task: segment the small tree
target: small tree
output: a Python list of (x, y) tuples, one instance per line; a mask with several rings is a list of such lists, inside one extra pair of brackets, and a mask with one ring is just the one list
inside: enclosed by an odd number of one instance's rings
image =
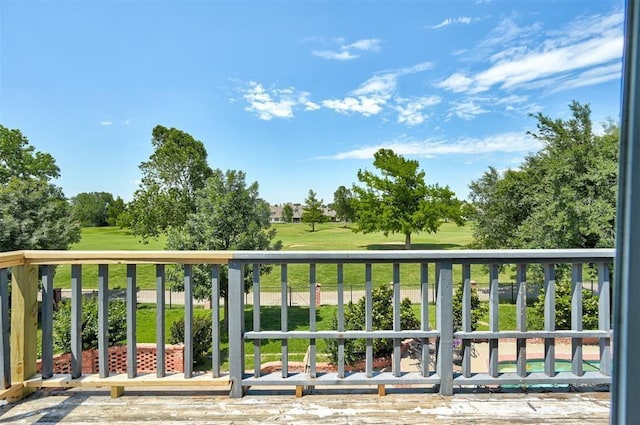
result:
[[(59, 353), (66, 353), (71, 351), (71, 301), (65, 301), (60, 304), (53, 317), (53, 336), (54, 350)], [(84, 300), (82, 304), (82, 350), (98, 349), (98, 305), (97, 298), (93, 297)], [(108, 336), (109, 346), (113, 346), (126, 340), (126, 306), (124, 302), (118, 300), (109, 302), (108, 327)]]
[(289, 204), (285, 204), (282, 210), (282, 220), (286, 223), (291, 223), (293, 220), (293, 216), (294, 212), (292, 206)]
[(353, 186), (357, 199), (356, 222), (358, 226), (355, 231), (366, 233), (382, 231), (386, 237), (390, 233), (399, 233), (405, 235), (405, 249), (411, 249), (411, 235), (423, 231), (435, 234), (444, 220), (452, 220), (459, 225), (463, 224), (461, 203), (449, 188), (425, 184), (425, 171), (420, 171), (418, 161), (408, 160), (389, 149), (381, 149), (374, 154), (374, 165), (381, 174), (359, 170), (357, 176), (364, 187)]
[(352, 191), (344, 186), (340, 186), (334, 193), (334, 200), (331, 206), (336, 213), (336, 218), (344, 223), (345, 228), (347, 222), (351, 222), (355, 221), (356, 213), (356, 203)]
[[(372, 299), (372, 330), (383, 330), (393, 329), (393, 290), (390, 285), (383, 285), (373, 290)], [(349, 302), (344, 312), (344, 318), (345, 330), (365, 330), (366, 308), (366, 300), (364, 296), (356, 303)], [(345, 360), (347, 364), (352, 364), (365, 359), (366, 339), (345, 339)], [(400, 309), (401, 315), (401, 327), (405, 330), (418, 329), (420, 324), (411, 307), (411, 301), (406, 297), (401, 303)], [(385, 357), (390, 356), (393, 350), (393, 339), (373, 339), (373, 346), (374, 357)], [(327, 352), (334, 364), (338, 362), (338, 345), (336, 339), (327, 340)], [(337, 330), (337, 318), (333, 318), (333, 327)]]
[(309, 224), (311, 227), (311, 232), (315, 232), (315, 223), (323, 223), (327, 221), (328, 217), (324, 213), (322, 206), (322, 199), (318, 200), (316, 197), (316, 193), (312, 190), (309, 190), (308, 196), (305, 201), (305, 205), (306, 204), (301, 217), (302, 221)]

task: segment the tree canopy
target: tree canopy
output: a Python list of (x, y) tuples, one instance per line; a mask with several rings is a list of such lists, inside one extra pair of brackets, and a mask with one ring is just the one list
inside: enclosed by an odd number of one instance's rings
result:
[(293, 221), (293, 217), (294, 213), (292, 206), (289, 204), (287, 204), (283, 206), (282, 211), (282, 218), (283, 222), (287, 223), (291, 223)]
[(331, 206), (336, 213), (336, 218), (346, 224), (348, 222), (354, 222), (356, 215), (356, 208), (355, 199), (352, 191), (344, 186), (340, 186), (334, 193), (334, 198), (333, 203)]
[[(183, 226), (171, 228), (168, 233), (167, 249), (172, 250), (280, 250), (281, 241), (273, 241), (277, 231), (271, 227), (269, 204), (259, 197), (257, 181), (247, 186), (245, 179), (245, 172), (233, 170), (223, 172), (218, 169), (214, 171), (204, 187), (197, 192), (195, 211), (189, 214)], [(196, 266), (194, 270), (194, 296), (198, 299), (211, 298), (211, 266)], [(227, 272), (223, 267), (221, 282), (221, 292), (226, 298)], [(172, 285), (174, 289), (181, 290), (184, 282), (179, 278), (175, 278)], [(251, 284), (251, 273), (247, 273), (247, 290)]]
[(130, 207), (132, 232), (144, 238), (156, 237), (170, 228), (182, 225), (189, 214), (195, 211), (196, 192), (204, 187), (207, 179), (213, 173), (207, 162), (207, 153), (204, 144), (183, 131), (158, 125), (152, 130), (152, 143), (154, 150), (148, 161), (142, 162), (139, 167), (142, 174), (142, 180), (139, 188), (135, 193)]
[(12, 178), (23, 179), (34, 179), (47, 181), (59, 177), (60, 171), (55, 162), (54, 158), (50, 154), (36, 151), (34, 146), (30, 145), (28, 139), (17, 129), (8, 129), (0, 124), (0, 184), (7, 184)]
[(379, 174), (365, 170), (358, 170), (357, 178), (364, 186), (354, 185), (353, 190), (356, 196), (356, 221), (357, 227), (353, 230), (368, 233), (380, 231), (387, 235), (391, 233), (399, 233), (405, 235), (405, 249), (411, 249), (411, 235), (424, 231), (431, 233), (437, 231), (444, 220), (451, 220), (460, 225), (463, 224), (461, 203), (449, 188), (436, 185), (427, 185), (425, 181), (425, 172), (419, 170), (419, 163), (414, 160), (408, 160), (389, 149), (381, 149), (374, 154), (373, 165), (379, 170)]
[(305, 206), (303, 210), (301, 218), (302, 222), (307, 223), (311, 226), (311, 232), (315, 232), (315, 223), (323, 223), (328, 221), (328, 217), (324, 213), (322, 206), (322, 199), (318, 200), (317, 195), (313, 190), (309, 190), (307, 198), (305, 200)]
[(19, 130), (10, 130), (0, 124), (0, 252), (24, 249), (67, 249), (70, 244), (80, 240), (80, 227), (71, 217), (70, 206), (60, 188), (48, 181), (59, 176), (59, 170), (52, 155), (36, 151)]
[(473, 205), (474, 237), (476, 246), (482, 248), (583, 248), (612, 247), (614, 243), (615, 217), (617, 186), (618, 126), (609, 123), (605, 126), (603, 134), (598, 135), (593, 133), (589, 106), (574, 102), (569, 105), (572, 115), (571, 119), (554, 119), (539, 113), (532, 116), (537, 119), (537, 130), (528, 134), (544, 144), (541, 150), (527, 157), (519, 170), (509, 170), (502, 174), (491, 168), (479, 179), (471, 183), (470, 199)]
[(95, 227), (108, 225), (108, 215), (109, 207), (114, 203), (113, 194), (105, 192), (91, 192), (89, 193), (83, 192), (71, 198), (72, 214), (74, 219), (80, 222), (82, 227)]

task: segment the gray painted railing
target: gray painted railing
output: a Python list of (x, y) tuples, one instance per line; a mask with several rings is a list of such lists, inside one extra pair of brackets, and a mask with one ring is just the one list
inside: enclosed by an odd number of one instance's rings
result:
[[(441, 395), (452, 395), (454, 386), (464, 385), (597, 384), (610, 383), (611, 366), (610, 341), (611, 337), (609, 283), (609, 266), (613, 258), (613, 250), (512, 250), (506, 251), (320, 252), (235, 252), (229, 265), (230, 309), (229, 355), (233, 397), (241, 397), (244, 387), (287, 385), (307, 386), (372, 384), (376, 385), (411, 384), (438, 385)], [(555, 295), (556, 265), (565, 264), (572, 266), (572, 330), (555, 330), (555, 296), (546, 296), (544, 305), (545, 317), (543, 330), (528, 330), (526, 318), (526, 269), (532, 263), (543, 266), (545, 294)], [(281, 265), (282, 299), (282, 322), (280, 331), (262, 331), (259, 313), (260, 291), (254, 287), (253, 306), (253, 331), (244, 332), (243, 284), (244, 270), (249, 265)], [(289, 330), (287, 320), (287, 264), (309, 264), (309, 331)], [(316, 264), (336, 264), (337, 298), (337, 330), (315, 330), (315, 297)], [(343, 268), (344, 264), (361, 264), (364, 268), (366, 309), (365, 330), (344, 331), (344, 289)], [(402, 280), (399, 264), (413, 263), (420, 269), (421, 283), (424, 287), (419, 330), (400, 330), (400, 289)], [(393, 284), (394, 323), (392, 329), (372, 331), (372, 264), (392, 263), (392, 270), (388, 280)], [(489, 331), (471, 331), (471, 265), (488, 265), (490, 286), (489, 317)], [(518, 288), (516, 330), (501, 330), (498, 322), (499, 302), (499, 268), (504, 265), (516, 265)], [(582, 281), (581, 272), (583, 264), (596, 264), (598, 269), (599, 307), (599, 330), (582, 330)], [(400, 370), (400, 343), (405, 338), (435, 338), (437, 342), (436, 371), (428, 371), (428, 344), (424, 344), (420, 373)], [(367, 338), (364, 373), (344, 373), (344, 339)], [(281, 339), (282, 372), (263, 375), (260, 371), (260, 342), (269, 339)], [(316, 343), (317, 339), (336, 339), (338, 346), (337, 373), (318, 373), (316, 365)], [(309, 339), (309, 372), (289, 373), (287, 365), (289, 339)], [(374, 372), (372, 342), (376, 338), (393, 338), (393, 360), (391, 372)], [(463, 330), (453, 333), (453, 266), (462, 267), (463, 287)], [(499, 341), (508, 338), (516, 338), (517, 373), (503, 373), (499, 372)], [(488, 373), (471, 373), (471, 341), (480, 339), (490, 341)], [(600, 370), (596, 372), (583, 372), (582, 338), (600, 338)], [(526, 341), (532, 338), (544, 339), (544, 372), (527, 373)], [(555, 372), (555, 338), (570, 338), (572, 342), (572, 372)], [(428, 314), (427, 267), (435, 265), (437, 292), (435, 329), (429, 329)], [(453, 374), (453, 338), (463, 340), (463, 357), (461, 374)], [(254, 363), (252, 373), (246, 373), (244, 347), (251, 340), (254, 344)], [(254, 281), (260, 281), (254, 272)]]
[[(42, 288), (42, 379), (53, 376), (52, 304), (54, 283), (53, 265), (71, 264), (72, 312), (71, 333), (72, 379), (82, 376), (82, 267), (98, 267), (99, 336), (99, 377), (109, 377), (107, 350), (109, 263), (126, 263), (127, 369), (127, 377), (134, 380), (138, 375), (136, 364), (136, 263), (156, 263), (158, 378), (166, 376), (163, 358), (165, 333), (165, 264), (181, 264), (184, 271), (185, 303), (185, 332), (184, 381), (193, 378), (193, 264), (211, 264), (213, 340), (212, 345), (212, 378), (222, 377), (219, 300), (221, 265), (228, 265), (228, 363), (232, 397), (241, 397), (245, 388), (266, 386), (369, 385), (411, 384), (438, 387), (441, 395), (452, 395), (455, 387), (469, 385), (598, 384), (611, 382), (610, 266), (614, 250), (594, 250), (419, 251), (375, 251), (269, 252), (257, 251), (210, 252), (93, 252), (89, 253), (30, 251), (24, 257), (0, 255), (0, 364), (0, 380), (4, 388), (11, 387), (10, 366), (19, 361), (35, 362), (35, 344), (22, 343), (26, 351), (33, 350), (31, 357), (18, 350), (19, 359), (12, 359), (9, 353), (9, 334), (21, 333), (20, 301), (10, 324), (7, 319), (7, 269), (13, 264), (13, 294), (17, 297), (26, 288), (34, 294), (24, 296), (35, 304), (37, 281), (34, 265), (41, 264)], [(555, 330), (555, 297), (547, 296), (544, 304), (545, 318), (542, 330), (527, 330), (526, 310), (527, 296), (527, 268), (535, 264), (543, 268), (545, 294), (555, 294), (557, 265), (569, 265), (572, 269), (571, 330)], [(281, 295), (280, 330), (265, 330), (260, 313), (262, 280), (259, 272), (262, 266), (275, 266), (280, 269)], [(317, 330), (315, 297), (318, 268), (335, 265), (336, 315), (336, 329)], [(288, 299), (290, 265), (308, 266), (309, 304), (308, 330), (292, 329)], [(365, 289), (365, 325), (363, 330), (345, 330), (345, 286), (357, 282), (345, 282), (346, 265), (360, 270)], [(516, 330), (501, 330), (498, 316), (500, 267), (516, 265)], [(596, 264), (598, 272), (599, 325), (597, 330), (582, 330), (582, 272), (583, 264)], [(489, 283), (489, 331), (471, 331), (471, 268), (475, 276), (485, 272)], [(392, 282), (394, 319), (390, 329), (373, 330), (373, 282)], [(418, 279), (422, 289), (419, 329), (402, 329), (400, 318), (402, 284), (417, 284), (410, 279)], [(401, 370), (401, 342), (409, 338), (436, 341), (436, 361), (434, 370), (430, 370), (429, 344), (424, 343), (419, 371)], [(345, 343), (348, 339), (366, 339), (364, 371), (346, 372)], [(266, 340), (281, 340), (281, 371), (262, 374), (261, 343)], [(373, 340), (387, 337), (394, 341), (391, 371), (374, 371)], [(295, 373), (289, 369), (289, 340), (308, 340), (308, 371)], [(336, 340), (338, 359), (335, 372), (319, 371), (317, 343), (321, 339)], [(598, 338), (600, 342), (600, 371), (583, 371), (582, 338)], [(572, 342), (572, 368), (570, 372), (555, 372), (555, 338), (570, 338)], [(527, 338), (544, 339), (544, 372), (527, 372)], [(473, 340), (489, 340), (488, 371), (474, 374), (470, 368)], [(516, 373), (502, 373), (499, 369), (500, 340), (516, 339)], [(453, 332), (454, 271), (460, 274), (463, 286), (461, 331)], [(253, 330), (245, 331), (245, 272), (250, 273), (253, 284)], [(462, 364), (460, 373), (454, 373), (453, 338), (462, 340)], [(245, 352), (246, 343), (254, 349), (252, 371), (247, 369)], [(429, 275), (435, 276), (436, 300), (429, 299)], [(429, 307), (435, 301), (435, 328), (429, 324)], [(414, 278), (405, 277), (407, 268), (416, 267)], [(35, 372), (35, 364), (22, 365), (20, 369)]]

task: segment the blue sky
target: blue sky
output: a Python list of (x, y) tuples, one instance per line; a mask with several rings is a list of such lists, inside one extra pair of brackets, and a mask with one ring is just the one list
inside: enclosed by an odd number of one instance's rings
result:
[(57, 182), (69, 197), (81, 192), (106, 191), (130, 200), (141, 176), (137, 166), (151, 155), (151, 129), (157, 124), (184, 130), (205, 144), (212, 168), (245, 170), (249, 181), (259, 181), (261, 195), (271, 203), (302, 202), (311, 188), (328, 204), (337, 186), (355, 184), (357, 169), (372, 169), (372, 153), (384, 146), (420, 162), (429, 182), (450, 186), (460, 198), (468, 197), (468, 184), (492, 165), (501, 170), (517, 167), (526, 155), (541, 146), (525, 133), (537, 123), (527, 114), (537, 112), (565, 119), (572, 99), (591, 104), (595, 124), (619, 117), (624, 5), (622, 1), (353, 1), (349, 2), (165, 1), (0, 1), (0, 125), (20, 129), (38, 149), (53, 154), (62, 172)]

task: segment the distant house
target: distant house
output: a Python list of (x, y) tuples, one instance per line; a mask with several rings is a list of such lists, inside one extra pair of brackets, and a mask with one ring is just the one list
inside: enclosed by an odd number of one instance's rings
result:
[[(270, 205), (270, 209), (271, 213), (270, 220), (271, 223), (283, 223), (282, 213), (283, 209), (286, 204), (282, 204), (278, 205)], [(301, 219), (304, 209), (304, 205), (299, 204), (295, 203), (287, 203), (292, 206), (293, 212), (292, 223), (301, 223)], [(329, 221), (334, 222), (336, 221), (336, 215), (335, 211), (331, 209), (327, 206), (323, 206), (323, 211), (325, 215), (329, 217)]]

